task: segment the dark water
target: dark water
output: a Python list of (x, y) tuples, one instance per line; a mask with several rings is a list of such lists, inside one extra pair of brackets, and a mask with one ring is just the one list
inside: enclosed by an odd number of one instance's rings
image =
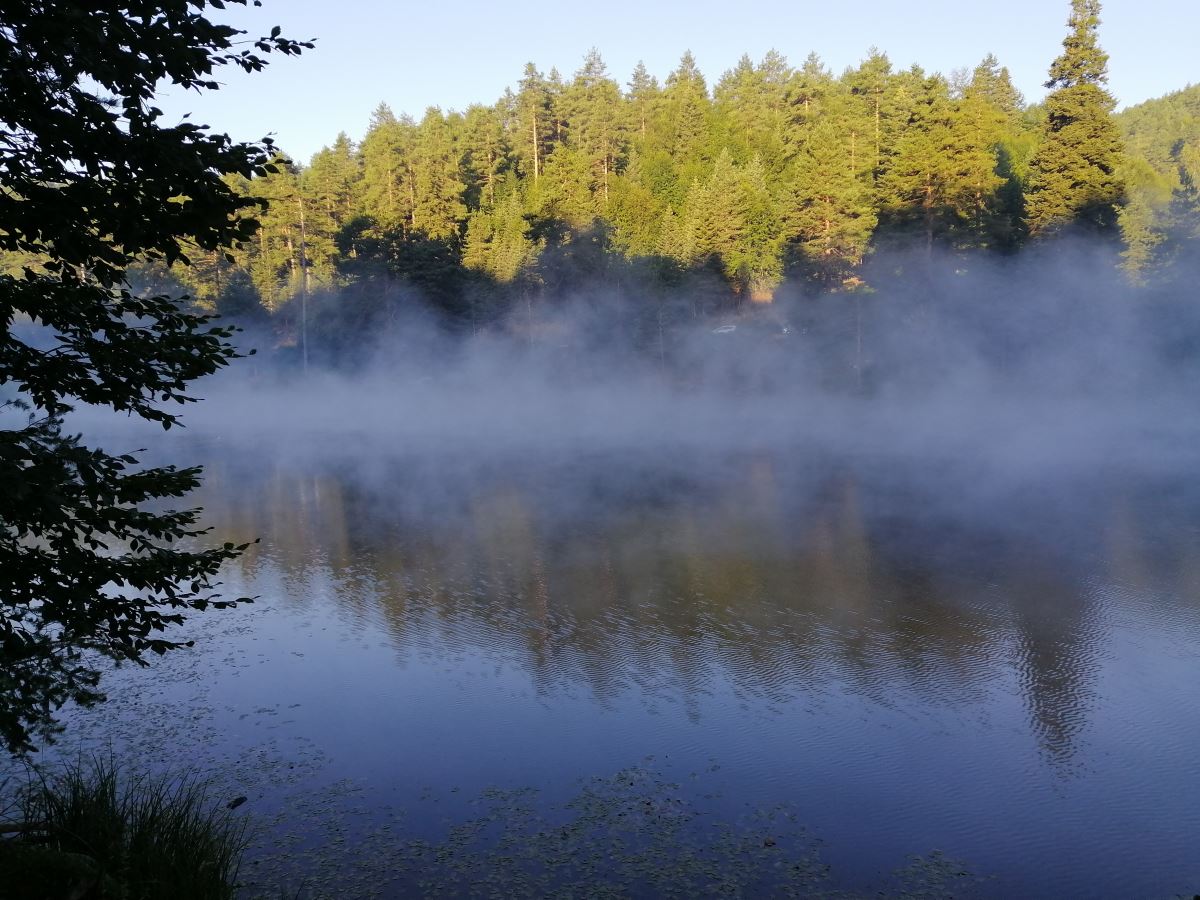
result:
[(342, 896), (390, 889), (387, 835), (435, 835), (479, 810), (475, 800), (488, 788), (538, 787), (536, 806), (567, 802), (585, 779), (636, 766), (672, 781), (714, 821), (742, 822), (748, 811), (786, 805), (817, 841), (835, 888), (861, 892), (890, 889), (889, 874), (913, 855), (939, 850), (985, 879), (964, 893), (1003, 897), (1171, 897), (1200, 891), (1200, 497), (1189, 472), (1116, 463), (997, 475), (982, 464), (859, 453), (854, 457), (787, 447), (742, 453), (525, 452), (518, 454), (404, 454), (388, 448), (344, 446), (318, 456), (211, 443), (195, 451), (210, 467), (200, 501), (221, 539), (263, 538), (226, 577), (227, 591), (258, 595), (255, 606), (207, 617), (197, 627), (198, 648), (150, 671), (117, 673), (111, 705), (82, 717), (74, 734), (221, 772), (264, 824), (247, 870), (251, 883), (305, 871), (307, 891)]

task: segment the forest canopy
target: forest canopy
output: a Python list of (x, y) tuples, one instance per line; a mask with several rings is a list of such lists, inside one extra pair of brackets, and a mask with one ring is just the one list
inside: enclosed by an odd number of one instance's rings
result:
[(283, 343), (298, 341), (299, 304), (317, 298), (316, 329), (330, 340), (347, 342), (387, 321), (414, 295), (457, 321), (486, 326), (522, 303), (600, 284), (639, 284), (649, 291), (686, 286), (693, 300), (685, 314), (725, 311), (787, 291), (811, 294), (870, 290), (865, 264), (876, 253), (1009, 257), (1032, 244), (1080, 233), (1110, 246), (1129, 280), (1144, 286), (1179, 278), (1178, 263), (1195, 244), (1200, 213), (1195, 184), (1200, 157), (1200, 87), (1114, 115), (1115, 101), (1105, 88), (1108, 58), (1101, 47), (1099, 0), (1072, 0), (1061, 56), (1049, 63), (1046, 101), (1029, 105), (995, 55), (948, 75), (895, 67), (885, 52), (872, 48), (859, 64), (835, 75), (814, 52), (796, 66), (775, 50), (756, 62), (745, 55), (710, 86), (689, 52), (661, 82), (640, 64), (622, 84), (593, 49), (570, 76), (530, 64), (497, 100), (458, 112), (429, 108), (417, 119), (380, 104), (358, 139), (342, 133), (304, 165), (281, 157), (277, 172), (263, 177), (230, 179), (235, 191), (270, 201), (255, 238), (232, 255), (194, 253), (192, 267), (173, 272), (204, 305), (232, 315), (270, 318)]

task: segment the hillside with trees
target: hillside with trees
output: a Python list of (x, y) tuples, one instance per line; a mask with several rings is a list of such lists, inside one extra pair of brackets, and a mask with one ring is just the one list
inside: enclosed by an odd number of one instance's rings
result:
[(1194, 88), (1114, 114), (1115, 100), (1105, 89), (1107, 56), (1099, 45), (1099, 0), (1073, 0), (1062, 54), (1050, 64), (1045, 102), (1029, 105), (995, 56), (948, 75), (898, 67), (874, 47), (859, 64), (836, 75), (813, 53), (797, 67), (774, 50), (757, 62), (745, 55), (710, 86), (689, 52), (661, 81), (640, 65), (622, 84), (593, 49), (570, 76), (529, 63), (497, 100), (458, 111), (430, 108), (416, 118), (379, 104), (362, 136), (338, 135), (305, 165), (281, 155), (272, 175), (228, 182), (240, 194), (269, 202), (254, 237), (230, 255), (197, 249), (189, 266), (142, 271), (149, 286), (176, 280), (204, 307), (267, 327), (278, 345), (342, 356), (413, 304), (432, 307), (455, 326), (477, 330), (522, 313), (531, 323), (544, 305), (570, 296), (631, 298), (635, 332), (787, 298), (869, 292), (883, 287), (865, 264), (875, 254), (910, 254), (915, 261), (1011, 258), (1026, 247), (1082, 234), (1110, 246), (1127, 280), (1144, 287), (1180, 278), (1180, 261), (1195, 251), (1200, 208), (1195, 179), (1200, 166), (1200, 89)]
[(1138, 278), (1181, 278), (1181, 267), (1188, 258), (1194, 258), (1200, 236), (1200, 84), (1124, 110), (1117, 118), (1126, 145), (1125, 168), (1126, 199), (1120, 211), (1120, 224), (1126, 246), (1125, 255), (1127, 266)]

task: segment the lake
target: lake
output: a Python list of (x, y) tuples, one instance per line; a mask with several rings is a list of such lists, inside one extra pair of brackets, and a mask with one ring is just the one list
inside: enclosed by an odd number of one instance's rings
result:
[(199, 617), (188, 626), (198, 645), (143, 670), (114, 672), (109, 704), (74, 715), (61, 749), (107, 746), (141, 766), (194, 766), (245, 803), (258, 831), (243, 871), (250, 893), (284, 883), (314, 896), (463, 892), (473, 882), (509, 895), (608, 880), (634, 894), (691, 893), (724, 877), (744, 894), (897, 892), (914, 883), (931, 896), (1170, 897), (1200, 891), (1200, 497), (1190, 434), (1110, 431), (1037, 455), (1027, 433), (985, 453), (963, 435), (912, 442), (878, 424), (856, 442), (805, 441), (773, 431), (769, 440), (682, 441), (644, 449), (629, 441), (414, 441), (358, 430), (228, 436), (213, 428), (165, 443), (171, 457), (206, 462), (206, 482), (197, 499), (220, 540), (262, 539), (225, 576), (225, 592), (257, 596), (255, 605)]

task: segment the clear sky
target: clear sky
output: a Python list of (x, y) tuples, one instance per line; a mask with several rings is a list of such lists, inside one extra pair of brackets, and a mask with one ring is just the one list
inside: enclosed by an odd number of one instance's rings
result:
[[(371, 112), (381, 101), (418, 119), (428, 105), (460, 110), (472, 103), (491, 103), (517, 82), (526, 61), (571, 76), (590, 47), (598, 48), (612, 75), (624, 86), (639, 59), (662, 81), (689, 48), (711, 85), (746, 52), (757, 62), (770, 48), (781, 52), (796, 67), (814, 50), (836, 74), (861, 60), (872, 45), (887, 53), (897, 69), (917, 63), (930, 72), (972, 67), (990, 51), (1006, 66), (1028, 101), (1041, 99), (1047, 65), (1060, 52), (1070, 0), (722, 0), (669, 0), (606, 0), (600, 3), (529, 4), (477, 0), (397, 2), (381, 0), (265, 0), (261, 9), (230, 8), (214, 17), (259, 35), (278, 23), (290, 38), (317, 38), (317, 48), (297, 58), (277, 58), (265, 71), (247, 77), (228, 70), (224, 89), (208, 97), (178, 92), (164, 96), (164, 109), (173, 117), (192, 110), (196, 119), (243, 141), (273, 133), (279, 146), (302, 161), (343, 131), (356, 140), (365, 133)], [(1110, 57), (1110, 89), (1122, 107), (1200, 82), (1200, 0), (1104, 0), (1100, 38)]]

